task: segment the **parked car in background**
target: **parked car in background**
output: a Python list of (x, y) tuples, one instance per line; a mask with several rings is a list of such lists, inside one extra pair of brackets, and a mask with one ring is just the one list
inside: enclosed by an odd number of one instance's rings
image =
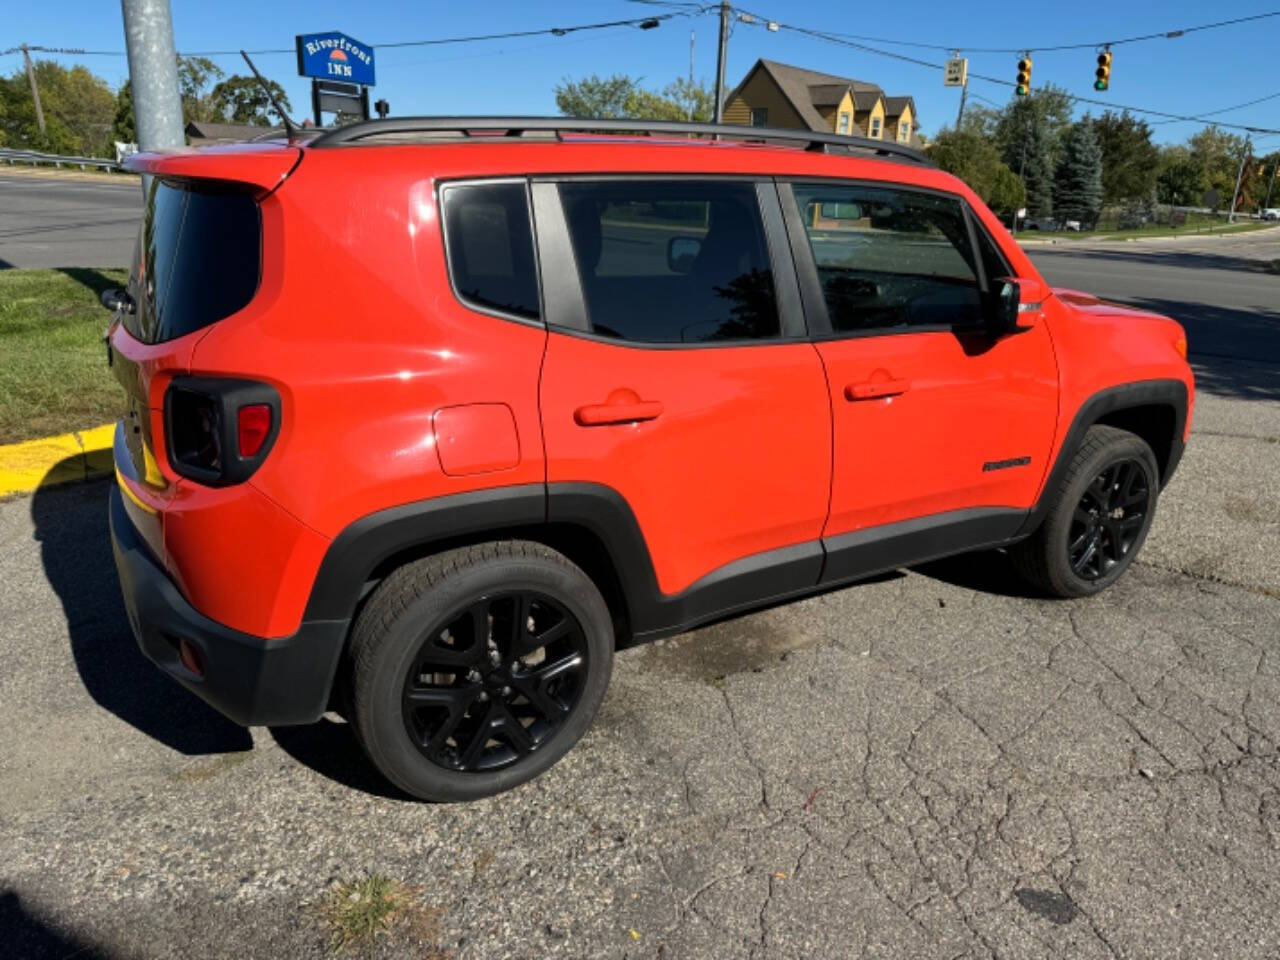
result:
[(1280, 220), (1280, 208), (1268, 208), (1261, 211), (1261, 219), (1266, 220)]
[(974, 191), (906, 145), (790, 130), (558, 118), (394, 118), (262, 143), (128, 157), (127, 168), (151, 176), (136, 258), (126, 291), (107, 291), (109, 362), (123, 389), (109, 521), (128, 619), (144, 653), (168, 675), (240, 724), (308, 724), (332, 709), (344, 714), (373, 764), (408, 794), (439, 801), (476, 799), (517, 786), (550, 768), (588, 730), (609, 682), (615, 649), (953, 553), (1008, 547), (1019, 572), (1047, 596), (1086, 597), (1114, 584), (1138, 554), (1189, 435), (1193, 392), (1184, 328), (1161, 315), (1050, 286)]

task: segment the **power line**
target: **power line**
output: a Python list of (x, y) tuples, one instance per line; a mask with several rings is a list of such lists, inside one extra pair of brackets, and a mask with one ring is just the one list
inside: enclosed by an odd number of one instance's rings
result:
[(1085, 49), (1096, 49), (1107, 46), (1116, 46), (1160, 39), (1176, 39), (1191, 33), (1221, 28), (1280, 16), (1280, 10), (1205, 24), (1117, 39), (1109, 39), (1093, 42), (1045, 45), (1027, 45), (1011, 48), (992, 48), (951, 44), (945, 45), (832, 32), (832, 36), (885, 44), (951, 52), (957, 50), (970, 53), (988, 53), (1019, 54), (1026, 52), (1041, 53)]
[[(846, 39), (838, 35), (815, 29), (772, 20), (779, 29), (793, 32), (826, 42), (937, 70), (944, 70), (944, 65)], [(1198, 122), (1209, 123), (1200, 116), (1184, 115), (1079, 96), (1062, 91), (1063, 95), (1074, 102), (1156, 116), (1175, 121)], [(1217, 126), (1242, 130), (1253, 133), (1280, 133), (1280, 130), (1235, 123), (1219, 122)], [(970, 72), (969, 78), (1008, 87), (1016, 86), (1014, 82)], [(1212, 111), (1210, 115), (1227, 112), (1253, 103)], [(738, 10), (758, 19), (765, 19), (762, 15), (743, 10)], [(1190, 29), (1208, 29), (1202, 27)], [(1262, 100), (1275, 98), (1270, 96)]]
[[(580, 31), (607, 29), (627, 26), (650, 29), (661, 22), (680, 17), (689, 17), (701, 12), (701, 8), (684, 12), (671, 12), (639, 17), (564, 26), (556, 26), (520, 31), (407, 41), (368, 44), (375, 49), (385, 49), (467, 43), (544, 35), (563, 36)], [(96, 50), (32, 45), (26, 49), (37, 52), (84, 55), (125, 56), (125, 51)], [(180, 56), (214, 56), (239, 55), (241, 50), (181, 51)], [(250, 50), (246, 52), (253, 55), (295, 54), (295, 47)], [(1, 51), (0, 55), (22, 52), (21, 46)]]

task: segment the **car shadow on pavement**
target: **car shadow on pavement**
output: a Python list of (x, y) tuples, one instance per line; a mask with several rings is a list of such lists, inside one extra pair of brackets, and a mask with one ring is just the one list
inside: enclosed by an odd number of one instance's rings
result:
[(61, 960), (74, 957), (78, 960), (110, 960), (111, 954), (74, 936), (59, 931), (26, 910), (17, 894), (10, 890), (0, 890), (0, 935), (3, 939), (5, 955), (26, 960)]
[(296, 761), (325, 777), (353, 789), (384, 798), (402, 800), (415, 800), (381, 776), (365, 755), (355, 736), (350, 724), (335, 721), (326, 717), (314, 724), (268, 728), (276, 743)]
[(64, 486), (40, 486), (32, 496), (31, 512), (45, 576), (62, 604), (75, 664), (86, 690), (101, 707), (168, 747), (190, 756), (248, 750), (254, 746), (249, 731), (229, 721), (165, 675), (140, 652), (127, 620), (115, 568), (108, 523), (108, 498), (111, 480)]
[(1000, 596), (1029, 599), (1046, 599), (1046, 594), (1024, 581), (1016, 571), (1007, 552), (1000, 550), (986, 550), (959, 554), (911, 567), (913, 571), (923, 576), (969, 590)]

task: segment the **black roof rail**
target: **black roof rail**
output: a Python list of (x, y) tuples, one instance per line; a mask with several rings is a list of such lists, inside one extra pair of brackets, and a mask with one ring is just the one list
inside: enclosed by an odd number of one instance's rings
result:
[(819, 152), (865, 151), (887, 157), (904, 159), (932, 165), (923, 152), (896, 142), (804, 130), (756, 127), (742, 125), (701, 123), (637, 119), (600, 119), (559, 117), (425, 116), (377, 119), (354, 123), (323, 132), (308, 143), (312, 147), (329, 147), (381, 136), (420, 133), (455, 133), (464, 140), (476, 132), (516, 138), (533, 133), (631, 134), (688, 136), (695, 135), (744, 141), (804, 144), (804, 149)]

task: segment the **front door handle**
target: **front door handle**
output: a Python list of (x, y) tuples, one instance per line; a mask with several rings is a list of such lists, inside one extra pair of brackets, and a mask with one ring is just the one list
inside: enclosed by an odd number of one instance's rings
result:
[(582, 406), (575, 410), (575, 421), (582, 426), (594, 426), (631, 423), (654, 420), (664, 412), (663, 403), (655, 401), (640, 401), (637, 397), (634, 402), (611, 402)]
[(895, 396), (905, 393), (910, 387), (910, 381), (905, 379), (892, 379), (888, 380), (851, 383), (845, 387), (845, 398), (850, 401), (855, 401)]

